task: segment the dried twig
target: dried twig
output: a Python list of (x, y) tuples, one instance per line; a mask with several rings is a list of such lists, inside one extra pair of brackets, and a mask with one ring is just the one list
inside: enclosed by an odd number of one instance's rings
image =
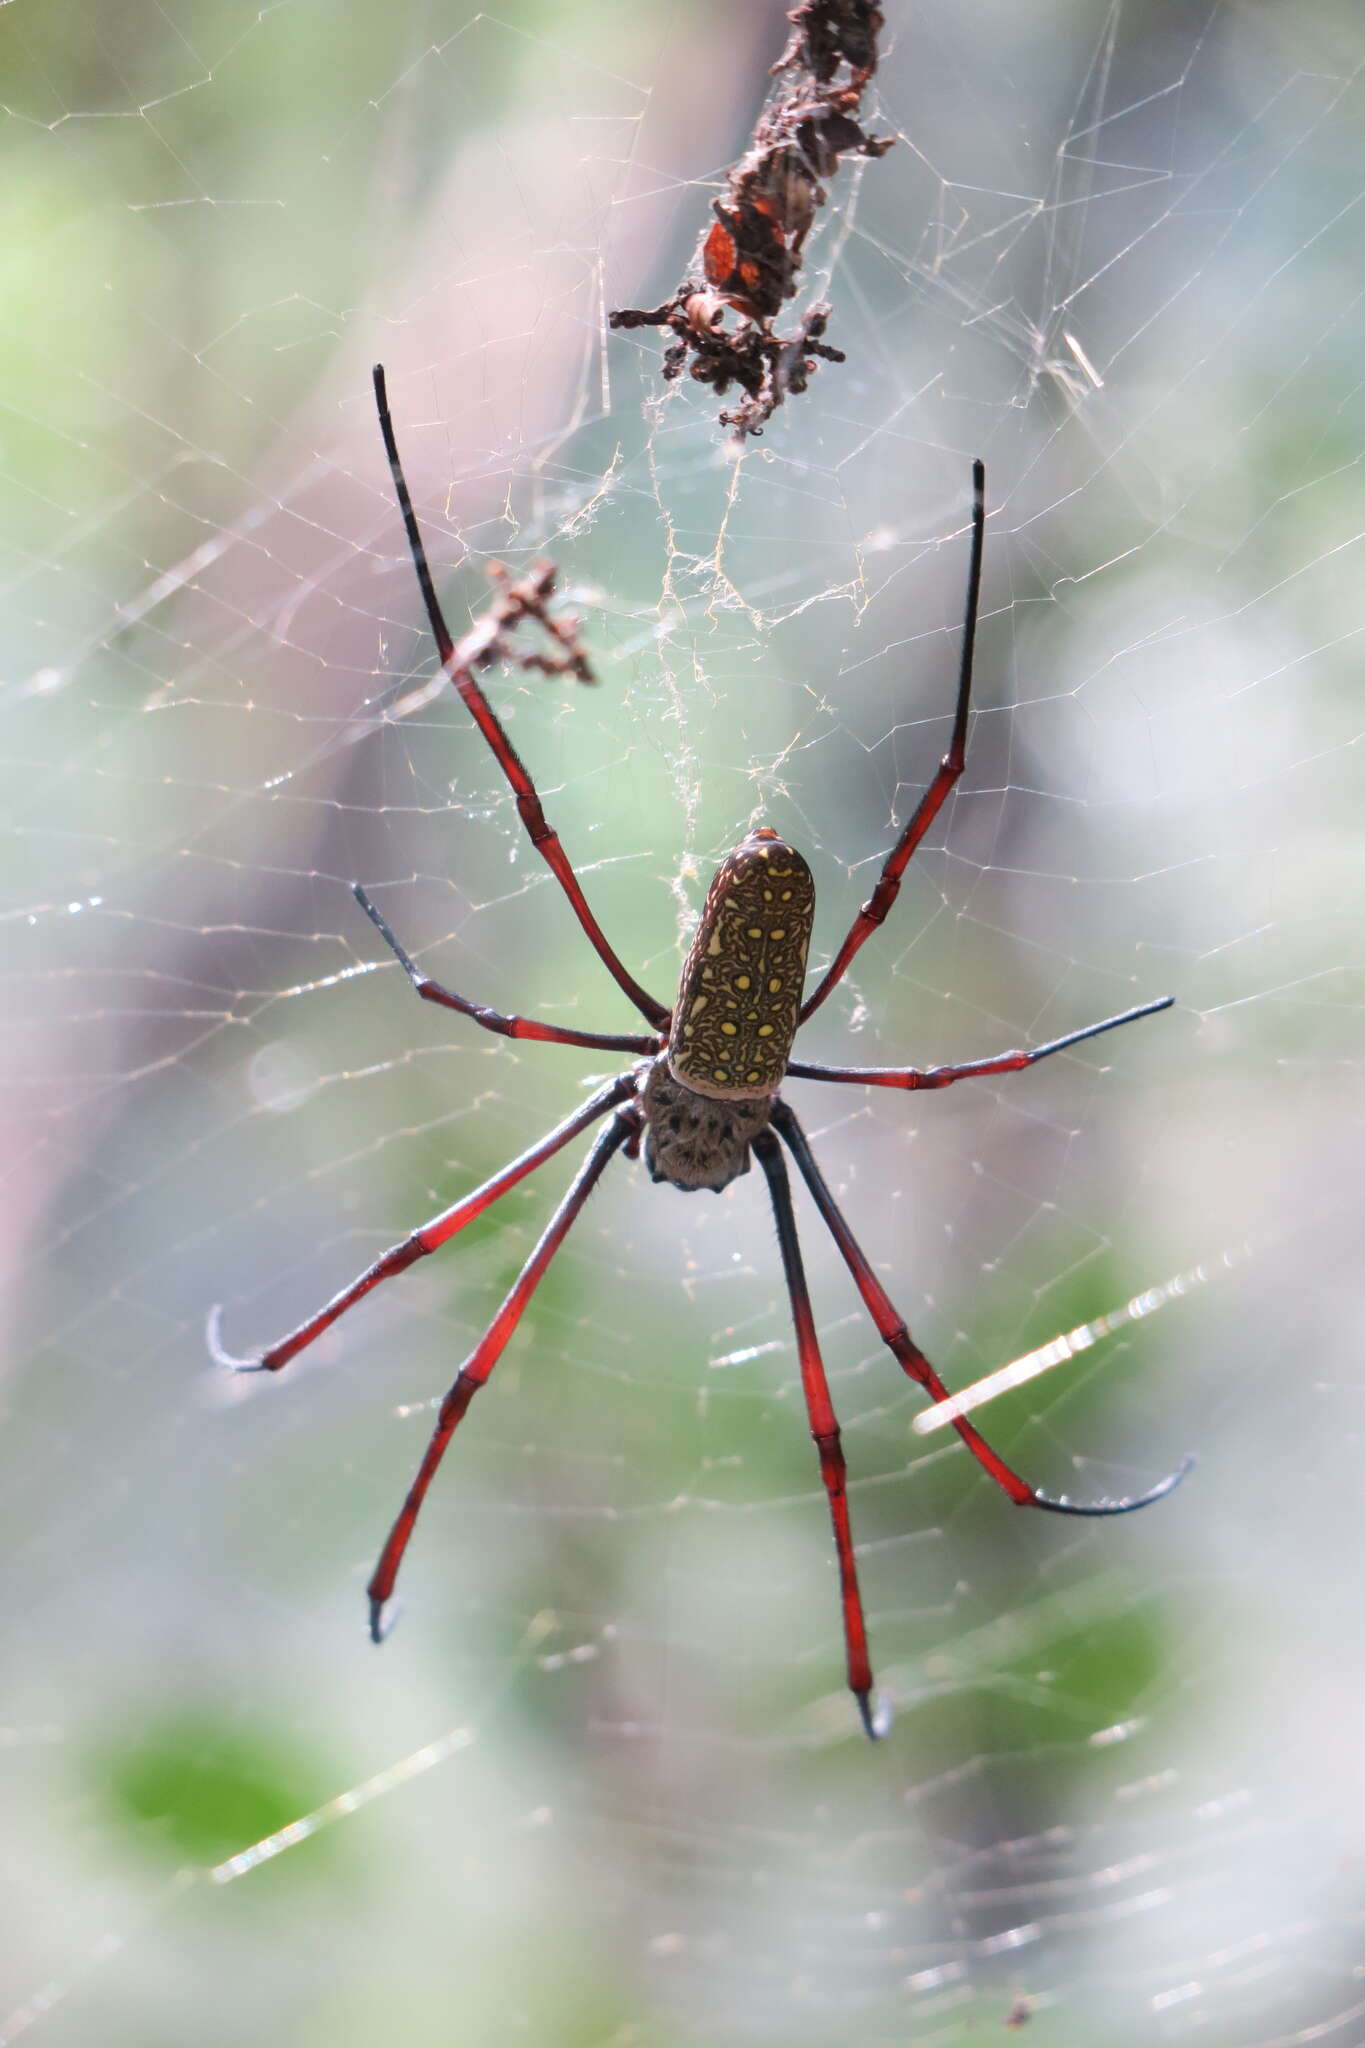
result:
[[(687, 367), (693, 377), (724, 395), (733, 382), (746, 394), (742, 404), (719, 417), (739, 437), (757, 434), (788, 394), (803, 391), (819, 359), (842, 362), (845, 354), (823, 340), (831, 309), (823, 300), (808, 307), (790, 335), (775, 334), (772, 323), (797, 289), (806, 237), (827, 195), (821, 180), (832, 175), (845, 155), (882, 156), (895, 139), (868, 135), (857, 118), (863, 93), (875, 73), (883, 13), (867, 0), (805, 0), (787, 16), (794, 28), (786, 50), (771, 70), (782, 82), (758, 121), (749, 151), (729, 174), (725, 196), (712, 202), (715, 220), (700, 243), (690, 273), (669, 300), (652, 310), (626, 309), (610, 313), (612, 328), (667, 327), (675, 338), (663, 359), (663, 376), (672, 381)], [(724, 325), (727, 308), (741, 316), (737, 327)]]
[[(558, 573), (554, 563), (539, 559), (527, 575), (514, 581), (508, 569), (499, 562), (488, 563), (487, 573), (495, 591), (494, 599), (460, 640), (454, 653), (457, 667), (473, 671), (495, 665), (507, 665), (548, 674), (569, 674), (589, 685), (596, 680), (579, 639), (581, 621), (566, 615), (552, 615), (547, 608)], [(547, 654), (513, 646), (510, 636), (523, 618), (538, 621), (561, 651)]]

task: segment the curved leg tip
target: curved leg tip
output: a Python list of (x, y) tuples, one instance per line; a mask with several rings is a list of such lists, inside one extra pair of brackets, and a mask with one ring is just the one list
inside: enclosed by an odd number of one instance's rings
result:
[(240, 1373), (267, 1370), (262, 1357), (239, 1357), (228, 1352), (222, 1344), (221, 1337), (222, 1304), (215, 1304), (210, 1308), (206, 1321), (206, 1344), (213, 1363), (227, 1370)]
[(387, 1601), (371, 1595), (369, 1599), (369, 1615), (368, 1630), (371, 1642), (377, 1645), (382, 1644), (391, 1633), (399, 1618), (400, 1610), (395, 1608), (386, 1613)]
[(889, 1704), (869, 1690), (859, 1690), (854, 1693), (864, 1730), (870, 1740), (877, 1741), (886, 1736), (890, 1729), (893, 1717)]
[(1087, 1517), (1100, 1517), (1132, 1512), (1154, 1503), (1172, 1492), (1185, 1478), (1196, 1462), (1193, 1454), (1188, 1454), (1177, 1468), (1149, 1490), (1138, 1496), (1092, 1502), (1073, 1502), (1062, 1496), (1052, 1497), (1036, 1489), (1022, 1504), (1052, 1512)]

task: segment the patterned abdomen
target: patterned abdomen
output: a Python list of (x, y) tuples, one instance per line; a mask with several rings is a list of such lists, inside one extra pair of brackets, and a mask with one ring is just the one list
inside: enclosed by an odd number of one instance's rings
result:
[(751, 833), (717, 869), (682, 973), (668, 1046), (668, 1065), (676, 1078), (697, 1093), (723, 1099), (772, 1095), (781, 1085), (796, 1028), (814, 909), (814, 882), (804, 858), (766, 826)]

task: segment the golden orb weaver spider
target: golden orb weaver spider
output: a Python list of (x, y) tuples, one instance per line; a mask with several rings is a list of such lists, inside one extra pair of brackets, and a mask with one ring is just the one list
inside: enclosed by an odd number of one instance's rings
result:
[[(590, 678), (571, 624), (546, 614), (555, 571), (546, 563), (504, 594), (457, 646), (440, 608), (398, 452), (381, 365), (374, 368), (374, 390), (389, 466), (440, 662), (487, 740), (509, 784), (528, 836), (561, 884), (590, 943), (652, 1030), (649, 1035), (586, 1033), (495, 1011), (437, 984), (417, 968), (359, 884), (352, 891), (422, 999), (444, 1006), (505, 1037), (637, 1054), (638, 1060), (499, 1173), (390, 1249), (309, 1319), (255, 1357), (235, 1358), (220, 1343), (221, 1309), (210, 1311), (207, 1342), (216, 1362), (235, 1371), (278, 1371), (368, 1292), (435, 1250), (593, 1123), (612, 1113), (500, 1308), (443, 1399), (431, 1440), (367, 1588), (372, 1640), (384, 1639), (384, 1611), (428, 1488), (476, 1392), (486, 1382), (544, 1273), (614, 1153), (643, 1158), (653, 1179), (684, 1191), (722, 1190), (757, 1158), (768, 1184), (797, 1342), (801, 1380), (832, 1521), (840, 1581), (848, 1682), (868, 1736), (883, 1734), (887, 1721), (876, 1710), (847, 1496), (845, 1464), (806, 1283), (783, 1147), (791, 1154), (881, 1336), (905, 1374), (938, 1402), (948, 1389), (917, 1345), (856, 1241), (779, 1086), (786, 1077), (911, 1090), (943, 1087), (964, 1078), (1015, 1072), (1087, 1039), (1171, 1006), (1165, 996), (1035, 1047), (928, 1069), (842, 1068), (791, 1061), (794, 1036), (841, 980), (859, 949), (888, 915), (908, 863), (963, 769), (980, 590), (985, 517), (983, 464), (975, 462), (971, 551), (956, 708), (950, 745), (928, 789), (886, 859), (878, 882), (811, 995), (802, 997), (814, 906), (814, 882), (804, 858), (769, 826), (756, 827), (721, 863), (710, 887), (671, 1012), (641, 988), (600, 929), (520, 758), (474, 677), (475, 668), (503, 658)], [(982, 1467), (1014, 1503), (1067, 1515), (1108, 1516), (1140, 1509), (1170, 1492), (1189, 1470), (1190, 1457), (1146, 1494), (1080, 1503), (1032, 1488), (959, 1416), (952, 1425)], [(541, 621), (563, 653), (511, 657), (504, 635), (526, 616)]]

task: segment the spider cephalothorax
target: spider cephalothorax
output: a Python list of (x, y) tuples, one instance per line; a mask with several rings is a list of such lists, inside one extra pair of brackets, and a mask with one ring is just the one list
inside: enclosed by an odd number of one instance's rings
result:
[[(769, 826), (752, 831), (718, 868), (682, 971), (675, 1010), (668, 1011), (631, 976), (600, 928), (523, 764), (477, 681), (474, 668), (509, 652), (506, 636), (521, 619), (539, 622), (559, 644), (551, 656), (517, 658), (585, 678), (586, 661), (569, 625), (544, 611), (553, 572), (544, 564), (456, 646), (439, 607), (393, 435), (382, 369), (375, 369), (375, 387), (386, 452), (442, 667), (478, 723), (510, 785), (530, 840), (556, 876), (597, 955), (650, 1027), (649, 1035), (589, 1032), (500, 1013), (442, 986), (420, 972), (358, 884), (356, 898), (421, 996), (508, 1038), (635, 1054), (640, 1063), (602, 1086), (558, 1126), (497, 1174), (394, 1246), (296, 1329), (253, 1358), (233, 1358), (220, 1343), (218, 1309), (210, 1312), (209, 1345), (217, 1361), (236, 1370), (278, 1371), (372, 1289), (433, 1252), (590, 1125), (611, 1114), (501, 1307), (442, 1400), (432, 1438), (369, 1583), (371, 1634), (381, 1641), (385, 1608), (429, 1485), (476, 1392), (485, 1383), (554, 1255), (614, 1154), (643, 1152), (652, 1177), (685, 1191), (724, 1188), (757, 1158), (769, 1187), (796, 1339), (801, 1383), (835, 1535), (848, 1679), (868, 1734), (880, 1734), (852, 1539), (844, 1460), (805, 1278), (784, 1154), (790, 1153), (881, 1337), (905, 1374), (937, 1403), (949, 1395), (852, 1235), (794, 1113), (779, 1092), (785, 1078), (904, 1089), (940, 1088), (964, 1078), (1008, 1073), (1171, 1004), (1163, 997), (1032, 1048), (929, 1069), (818, 1066), (790, 1060), (794, 1035), (842, 979), (854, 955), (885, 919), (911, 857), (964, 767), (985, 516), (983, 468), (975, 464), (971, 567), (953, 736), (936, 775), (883, 865), (879, 880), (811, 994), (802, 995), (815, 891), (807, 862)], [(1109, 1516), (1147, 1505), (1176, 1486), (1190, 1461), (1143, 1494), (1117, 1500), (1075, 1502), (1035, 1489), (999, 1457), (969, 1420), (959, 1415), (952, 1425), (977, 1461), (1013, 1503), (1070, 1515)]]
[(719, 1192), (750, 1168), (750, 1146), (771, 1122), (772, 1098), (769, 1094), (746, 1100), (723, 1100), (698, 1093), (675, 1077), (667, 1050), (656, 1056), (645, 1071), (640, 1100), (647, 1122), (643, 1145), (645, 1165), (655, 1183), (667, 1183), (684, 1192), (706, 1189)]

